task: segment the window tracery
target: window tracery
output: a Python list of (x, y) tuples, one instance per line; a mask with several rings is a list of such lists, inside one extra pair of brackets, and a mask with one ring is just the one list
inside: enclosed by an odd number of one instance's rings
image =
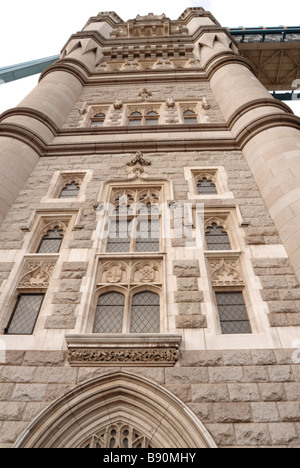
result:
[(149, 439), (139, 431), (130, 425), (121, 423), (117, 423), (107, 427), (99, 431), (82, 444), (81, 448), (98, 448), (96, 449), (105, 448), (115, 449), (118, 448), (131, 448), (135, 449), (140, 448), (151, 448)]
[(158, 252), (160, 249), (160, 215), (159, 211), (160, 191), (154, 188), (146, 188), (144, 189), (128, 189), (114, 190), (112, 198), (112, 202), (114, 209), (111, 216), (109, 234), (106, 252)]

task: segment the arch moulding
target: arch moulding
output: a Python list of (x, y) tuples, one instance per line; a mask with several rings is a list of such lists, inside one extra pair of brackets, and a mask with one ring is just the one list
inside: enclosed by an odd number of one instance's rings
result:
[(15, 443), (13, 448), (73, 448), (85, 446), (99, 431), (103, 432), (106, 428), (119, 425), (131, 426), (148, 440), (151, 448), (217, 448), (210, 434), (192, 411), (180, 400), (170, 392), (161, 386), (145, 378), (124, 371), (122, 372), (111, 372), (95, 379), (90, 380), (80, 385), (50, 405), (31, 422), (23, 432)]

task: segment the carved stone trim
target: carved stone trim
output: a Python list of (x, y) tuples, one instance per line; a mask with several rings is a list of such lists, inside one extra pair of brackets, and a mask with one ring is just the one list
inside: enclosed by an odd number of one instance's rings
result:
[(180, 335), (150, 335), (128, 334), (126, 335), (95, 334), (91, 335), (67, 335), (66, 339), (68, 346), (68, 358), (70, 365), (75, 366), (126, 366), (174, 366), (179, 357), (179, 348), (182, 338)]
[(213, 287), (219, 286), (226, 287), (240, 286), (244, 286), (244, 281), (241, 274), (239, 266), (239, 260), (230, 258), (220, 258), (214, 259), (210, 258), (209, 261), (211, 272), (211, 278)]
[(151, 165), (151, 161), (147, 160), (146, 161), (143, 157), (143, 153), (139, 151), (139, 152), (136, 153), (135, 158), (134, 158), (126, 165), (130, 167), (138, 165), (143, 166), (149, 166)]
[(29, 261), (25, 264), (19, 284), (17, 289), (46, 289), (48, 288), (51, 277), (56, 261), (56, 260), (49, 261), (45, 260), (43, 261)]

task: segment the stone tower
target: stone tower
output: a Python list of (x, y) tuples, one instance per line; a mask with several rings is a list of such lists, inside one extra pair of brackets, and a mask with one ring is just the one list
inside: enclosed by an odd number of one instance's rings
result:
[(125, 22), (111, 11), (91, 18), (80, 33), (73, 34), (62, 50), (60, 60), (45, 70), (37, 87), (15, 108), (2, 114), (0, 124), (0, 225), (0, 443), (2, 447), (153, 447), (157, 448), (275, 446), (300, 446), (300, 361), (298, 352), (300, 333), (300, 122), (285, 104), (275, 101), (254, 75), (251, 64), (239, 55), (235, 41), (210, 13), (200, 8), (188, 8), (176, 21), (153, 13)]

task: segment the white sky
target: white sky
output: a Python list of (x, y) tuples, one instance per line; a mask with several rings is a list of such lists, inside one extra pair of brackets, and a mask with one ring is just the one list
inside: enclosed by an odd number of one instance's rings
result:
[[(146, 14), (150, 12), (157, 14), (164, 13), (172, 19), (177, 19), (186, 8), (191, 6), (202, 7), (210, 11), (222, 25), (234, 27), (241, 26), (297, 26), (300, 22), (300, 0), (252, 0), (248, 2), (237, 0), (152, 0), (149, 2), (117, 0), (50, 0), (16, 0), (5, 1), (1, 7), (0, 28), (0, 67), (59, 54), (62, 48), (72, 34), (82, 29), (89, 18), (96, 15), (101, 11), (115, 11), (124, 21), (135, 18), (137, 14)], [(38, 82), (38, 75), (18, 81), (0, 85), (0, 113), (18, 104)], [(300, 114), (300, 102), (288, 103), (299, 116)]]

